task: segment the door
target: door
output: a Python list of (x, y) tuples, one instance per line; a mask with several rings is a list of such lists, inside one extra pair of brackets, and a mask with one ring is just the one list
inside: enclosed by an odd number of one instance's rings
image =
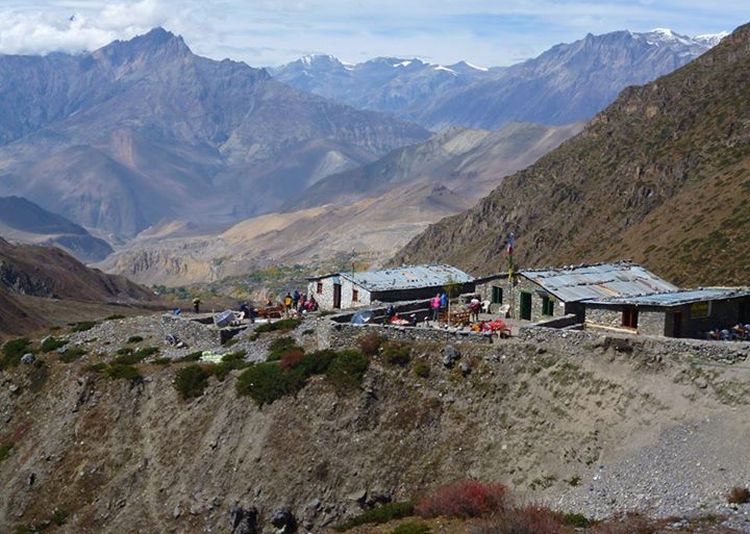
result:
[(520, 318), (524, 320), (531, 320), (532, 294), (528, 292), (520, 292)]
[(673, 320), (672, 337), (679, 338), (681, 337), (682, 321), (682, 312), (675, 312), (673, 315)]
[(491, 303), (494, 304), (503, 304), (503, 291), (502, 287), (492, 286), (492, 294)]
[(333, 288), (333, 308), (337, 309), (341, 309), (341, 284), (334, 283)]

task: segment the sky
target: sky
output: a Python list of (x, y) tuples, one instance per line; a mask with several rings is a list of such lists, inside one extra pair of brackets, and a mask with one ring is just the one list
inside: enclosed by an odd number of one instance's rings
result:
[(76, 53), (95, 49), (117, 39), (128, 39), (159, 25), (182, 36), (195, 53), (216, 59), (231, 58), (256, 66), (280, 65), (308, 54), (330, 54), (353, 63), (380, 56), (417, 57), (434, 63), (451, 64), (461, 60), (484, 66), (506, 66), (535, 56), (558, 43), (575, 41), (590, 33), (599, 34), (617, 30), (647, 31), (659, 27), (690, 35), (730, 31), (750, 20), (750, 0), (343, 0), (121, 0), (108, 2), (93, 0), (0, 0), (0, 53), (36, 54), (57, 51)]

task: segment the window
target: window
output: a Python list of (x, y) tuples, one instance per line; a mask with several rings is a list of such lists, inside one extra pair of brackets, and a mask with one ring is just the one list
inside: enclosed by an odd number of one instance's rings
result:
[(316, 293), (318, 294), (322, 294), (323, 292), (323, 283), (321, 282), (317, 282), (316, 289)]
[(356, 289), (352, 289), (352, 302), (358, 302), (358, 290)]
[(503, 291), (502, 287), (492, 286), (492, 293), (491, 302), (494, 304), (502, 304), (503, 302)]
[(637, 308), (631, 306), (623, 309), (622, 316), (622, 326), (628, 328), (637, 329), (638, 325), (638, 312)]
[(542, 315), (547, 316), (554, 316), (554, 302), (551, 298), (547, 296), (542, 296)]

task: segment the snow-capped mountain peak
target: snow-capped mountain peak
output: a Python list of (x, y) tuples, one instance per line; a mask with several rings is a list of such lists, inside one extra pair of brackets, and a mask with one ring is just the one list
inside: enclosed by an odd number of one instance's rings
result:
[(693, 40), (706, 45), (712, 47), (718, 44), (722, 39), (730, 34), (730, 32), (724, 31), (718, 33), (712, 34), (707, 34), (697, 35), (693, 37)]

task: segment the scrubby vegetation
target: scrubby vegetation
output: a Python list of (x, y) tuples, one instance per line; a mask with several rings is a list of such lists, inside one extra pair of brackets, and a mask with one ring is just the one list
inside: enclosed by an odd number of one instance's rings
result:
[(376, 332), (369, 332), (359, 337), (357, 341), (357, 345), (362, 353), (366, 356), (371, 357), (376, 355), (384, 342), (384, 338)]
[(189, 399), (198, 397), (202, 395), (207, 385), (210, 374), (207, 370), (200, 366), (192, 364), (178, 370), (174, 382), (175, 388), (183, 399)]
[(750, 502), (750, 490), (746, 487), (739, 487), (739, 486), (731, 489), (727, 496), (727, 502), (731, 504), (742, 504)]
[(409, 364), (411, 357), (411, 349), (408, 344), (396, 342), (389, 342), (384, 345), (382, 352), (384, 361), (388, 364), (392, 365), (396, 365), (404, 367)]
[(103, 369), (104, 373), (111, 379), (123, 379), (132, 381), (136, 381), (142, 378), (137, 368), (132, 365), (114, 363), (110, 365), (106, 365)]
[(268, 323), (259, 325), (255, 330), (256, 333), (262, 333), (278, 331), (283, 332), (291, 331), (297, 328), (301, 323), (300, 319), (289, 318), (276, 321), (277, 322)]
[(416, 375), (421, 378), (428, 378), (430, 375), (430, 367), (428, 363), (422, 360), (415, 362), (413, 366), (413, 370)]
[(26, 338), (18, 338), (20, 339), (10, 340), (4, 344), (0, 361), (0, 370), (2, 370), (19, 365), (21, 361), (22, 356), (27, 353), (33, 352), (30, 340)]
[(359, 351), (349, 351), (337, 352), (329, 350), (323, 350), (304, 355), (290, 352), (281, 362), (267, 362), (252, 366), (244, 371), (240, 376), (237, 383), (237, 390), (240, 395), (250, 396), (258, 405), (269, 404), (286, 395), (294, 394), (303, 388), (309, 378), (314, 375), (325, 374), (328, 381), (340, 392), (359, 386), (370, 362)]
[(98, 323), (94, 321), (85, 321), (71, 324), (71, 332), (82, 332), (90, 330), (95, 327)]
[(147, 358), (159, 352), (159, 349), (155, 347), (146, 347), (135, 350), (125, 347), (127, 348), (122, 348), (117, 351), (118, 356), (112, 362), (116, 364), (133, 365), (141, 362)]
[(484, 484), (476, 481), (464, 480), (441, 487), (433, 493), (421, 499), (415, 508), (416, 513), (422, 517), (429, 518), (441, 516), (464, 518), (485, 517), (502, 511), (508, 506), (507, 488), (500, 484)]
[(246, 368), (252, 364), (245, 361), (246, 352), (242, 350), (236, 352), (224, 355), (220, 363), (208, 366), (207, 370), (217, 378), (218, 380), (223, 381), (232, 370), (237, 370)]
[(137, 343), (142, 342), (144, 338), (142, 336), (138, 335), (133, 335), (135, 336), (130, 336), (127, 341), (127, 343), (131, 344), (132, 343)]
[(197, 351), (188, 354), (176, 360), (179, 362), (187, 362), (200, 361), (200, 360), (202, 356), (202, 351)]
[(71, 363), (77, 360), (86, 354), (87, 352), (86, 350), (80, 347), (70, 347), (60, 354), (60, 360), (65, 363)]
[(429, 526), (424, 523), (415, 521), (413, 522), (403, 523), (395, 528), (392, 532), (392, 534), (427, 534), (432, 531)]
[(295, 340), (288, 336), (284, 336), (275, 339), (269, 344), (267, 361), (276, 361), (281, 360), (286, 353), (292, 350), (298, 350), (304, 352), (302, 348), (297, 345)]
[(67, 341), (63, 339), (50, 336), (45, 338), (41, 344), (41, 351), (45, 353), (51, 352), (60, 348), (61, 348), (67, 344)]
[(9, 457), (12, 452), (14, 445), (13, 443), (2, 443), (4, 444), (0, 444), (0, 463), (1, 463), (6, 459)]
[(402, 502), (388, 503), (378, 507), (368, 510), (344, 523), (336, 529), (340, 531), (345, 531), (361, 525), (372, 524), (380, 524), (407, 517), (412, 516), (414, 512), (414, 503), (410, 501)]

